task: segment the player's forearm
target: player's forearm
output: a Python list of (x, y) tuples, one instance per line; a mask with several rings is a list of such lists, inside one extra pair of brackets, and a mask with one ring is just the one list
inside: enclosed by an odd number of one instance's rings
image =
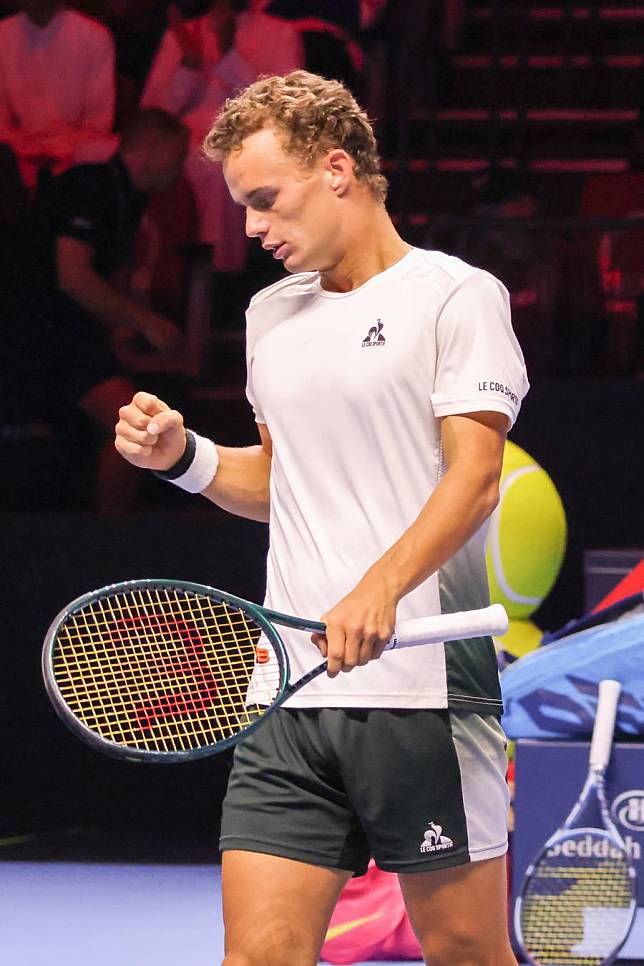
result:
[(498, 472), (496, 468), (478, 468), (466, 462), (454, 464), (440, 482), (417, 518), (401, 537), (370, 569), (384, 581), (394, 600), (398, 601), (422, 583), (462, 547), (482, 525), (498, 503)]
[(202, 494), (221, 508), (236, 515), (261, 522), (268, 522), (270, 501), (269, 492), (271, 457), (261, 445), (246, 447), (226, 447), (217, 445), (219, 464), (215, 477)]

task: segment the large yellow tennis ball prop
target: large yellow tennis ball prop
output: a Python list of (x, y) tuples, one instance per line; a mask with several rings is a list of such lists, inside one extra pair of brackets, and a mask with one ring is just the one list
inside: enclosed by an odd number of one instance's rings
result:
[(526, 618), (535, 611), (550, 591), (558, 575), (565, 552), (567, 528), (563, 504), (551, 479), (543, 468), (526, 452), (511, 442), (506, 441), (500, 485), (500, 501), (491, 518), (487, 541), (486, 559), (491, 601), (503, 604), (511, 619)]

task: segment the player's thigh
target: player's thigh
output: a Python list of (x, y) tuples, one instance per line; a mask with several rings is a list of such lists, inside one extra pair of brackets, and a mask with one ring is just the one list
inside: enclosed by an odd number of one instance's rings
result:
[(340, 891), (351, 876), (351, 872), (324, 868), (278, 856), (238, 850), (227, 850), (222, 857), (222, 880), (225, 935), (226, 966), (311, 966), (317, 964), (329, 922)]
[(511, 966), (516, 963), (509, 944), (507, 926), (507, 876), (505, 855), (495, 858), (428, 872), (400, 874), (399, 879), (411, 921), (421, 943), (426, 960), (436, 966)]

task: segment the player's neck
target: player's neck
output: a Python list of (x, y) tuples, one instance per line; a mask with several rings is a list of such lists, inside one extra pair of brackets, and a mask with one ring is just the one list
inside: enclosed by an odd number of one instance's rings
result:
[(357, 217), (352, 220), (350, 234), (346, 241), (343, 255), (336, 264), (320, 273), (322, 287), (328, 291), (347, 292), (360, 287), (372, 277), (384, 271), (400, 260), (412, 247), (399, 236), (383, 206), (378, 206), (367, 211), (364, 218)]

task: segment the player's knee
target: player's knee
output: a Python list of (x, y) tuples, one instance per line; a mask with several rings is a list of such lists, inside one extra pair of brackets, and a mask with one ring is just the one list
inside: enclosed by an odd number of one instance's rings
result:
[(314, 949), (314, 937), (303, 926), (287, 920), (273, 917), (254, 925), (252, 932), (248, 931), (237, 939), (233, 938), (229, 940), (227, 953), (222, 966), (293, 966), (294, 962), (301, 966), (316, 966), (318, 960), (317, 949)]
[(434, 966), (506, 966), (506, 964), (516, 964), (516, 960), (512, 953), (507, 937), (492, 937), (483, 930), (470, 930), (464, 925), (453, 928), (437, 928), (435, 923), (426, 936), (421, 938), (421, 943), (426, 960)]

